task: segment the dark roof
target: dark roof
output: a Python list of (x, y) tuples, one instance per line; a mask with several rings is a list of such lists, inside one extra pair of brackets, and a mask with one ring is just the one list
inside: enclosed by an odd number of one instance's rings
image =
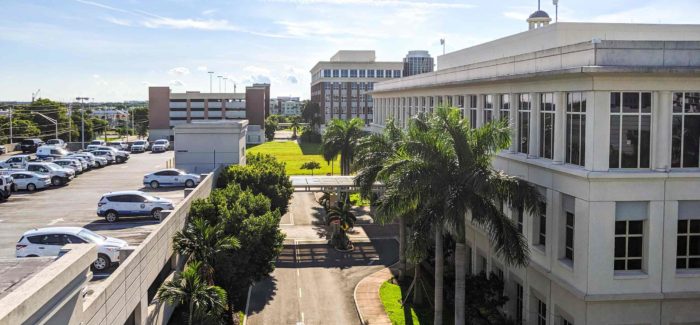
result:
[(546, 12), (541, 10), (538, 10), (529, 16), (529, 18), (550, 18), (550, 17)]

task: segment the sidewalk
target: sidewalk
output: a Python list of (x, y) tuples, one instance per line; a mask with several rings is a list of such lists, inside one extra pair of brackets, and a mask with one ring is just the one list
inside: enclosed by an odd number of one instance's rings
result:
[(356, 287), (354, 295), (355, 302), (362, 324), (369, 325), (391, 325), (392, 323), (387, 315), (379, 295), (379, 291), (382, 284), (393, 277), (392, 272), (390, 268), (385, 268), (361, 280)]

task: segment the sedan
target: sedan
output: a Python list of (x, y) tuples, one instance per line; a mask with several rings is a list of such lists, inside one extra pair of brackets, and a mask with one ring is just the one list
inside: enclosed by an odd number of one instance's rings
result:
[(50, 177), (43, 175), (31, 172), (16, 172), (9, 175), (13, 178), (18, 190), (34, 191), (38, 189), (42, 189), (46, 188), (51, 185)]
[(164, 169), (153, 173), (145, 175), (143, 179), (143, 184), (152, 188), (171, 186), (184, 186), (190, 188), (195, 187), (200, 181), (200, 176), (196, 174), (189, 174), (177, 169)]

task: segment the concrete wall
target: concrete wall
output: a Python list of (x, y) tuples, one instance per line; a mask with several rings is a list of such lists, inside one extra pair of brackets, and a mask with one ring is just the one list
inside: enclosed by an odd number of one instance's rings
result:
[(194, 173), (210, 172), (220, 166), (245, 163), (245, 141), (248, 127), (247, 120), (230, 121), (200, 121), (179, 125), (174, 128), (175, 140), (175, 167)]
[(169, 129), (169, 111), (170, 91), (170, 87), (149, 87), (149, 128), (154, 129)]
[(82, 244), (80, 245), (66, 245), (62, 250), (68, 252), (58, 258), (44, 269), (33, 275), (31, 279), (22, 284), (0, 300), (0, 324), (5, 325), (46, 323), (51, 324), (78, 324), (80, 319), (84, 319), (82, 304), (82, 297), (83, 291), (91, 277), (90, 267), (97, 255), (96, 246), (91, 244)]
[[(172, 236), (178, 231), (183, 229), (189, 209), (193, 200), (208, 197), (215, 185), (215, 173), (211, 173), (205, 177), (198, 187), (191, 192), (126, 259), (120, 265), (111, 276), (97, 286), (92, 294), (87, 296), (83, 304), (83, 317), (70, 323), (92, 325), (123, 324), (134, 312), (136, 324), (167, 324), (169, 317), (153, 316), (149, 319), (148, 307), (155, 301), (148, 301), (147, 291), (165, 265), (173, 263)], [(163, 310), (159, 307), (155, 310)]]

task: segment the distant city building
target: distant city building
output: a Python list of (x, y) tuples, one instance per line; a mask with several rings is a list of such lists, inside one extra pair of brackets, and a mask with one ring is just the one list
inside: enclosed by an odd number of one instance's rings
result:
[(277, 97), (278, 114), (284, 116), (296, 116), (301, 115), (301, 108), (302, 104), (299, 97)]
[(410, 76), (434, 71), (434, 59), (430, 55), (428, 51), (420, 50), (415, 50), (413, 51), (409, 51), (405, 58), (403, 60), (404, 67), (403, 70), (403, 76)]
[(270, 102), (269, 98), (270, 84), (255, 84), (250, 87), (246, 87), (246, 93), (202, 93), (198, 91), (188, 91), (184, 93), (172, 93), (169, 87), (149, 87), (149, 136), (150, 140), (164, 138), (174, 140), (173, 127), (177, 125), (199, 120), (241, 120), (245, 119), (249, 121), (246, 139), (248, 143), (261, 143), (265, 141), (264, 132), (264, 121), (270, 111)]
[(311, 101), (319, 105), (324, 124), (332, 119), (343, 119), (362, 118), (368, 125), (373, 119), (373, 102), (370, 94), (376, 82), (401, 77), (403, 73), (403, 62), (376, 62), (375, 51), (352, 51), (340, 50), (328, 61), (320, 61), (310, 71), (312, 76), (311, 87)]
[(101, 109), (93, 110), (91, 114), (93, 116), (107, 121), (109, 126), (113, 127), (117, 126), (118, 122), (116, 122), (122, 120), (126, 120), (130, 117), (127, 111), (119, 109), (114, 109), (107, 108)]

